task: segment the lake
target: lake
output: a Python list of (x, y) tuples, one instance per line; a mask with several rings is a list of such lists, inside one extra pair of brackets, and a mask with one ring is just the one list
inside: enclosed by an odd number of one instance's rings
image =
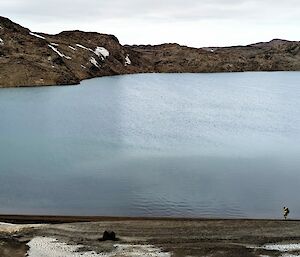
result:
[(105, 215), (114, 216), (149, 216), (255, 218), (281, 218), (283, 205), (291, 209), (290, 218), (300, 218), (300, 72), (281, 72), (259, 73), (184, 74), (146, 74), (106, 77), (84, 81), (78, 86), (63, 86), (36, 88), (0, 89), (0, 213), (17, 214)]

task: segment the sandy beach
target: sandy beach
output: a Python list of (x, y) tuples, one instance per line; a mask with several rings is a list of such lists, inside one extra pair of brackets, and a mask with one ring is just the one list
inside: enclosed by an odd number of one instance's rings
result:
[[(47, 216), (0, 216), (0, 257), (13, 257), (26, 256), (31, 257), (92, 256), (110, 257), (121, 256), (125, 257), (138, 256), (178, 257), (189, 256), (210, 256), (215, 257), (230, 256), (235, 257), (274, 256), (291, 257), (300, 256), (300, 222), (296, 220), (262, 220), (240, 219), (174, 219), (168, 218), (162, 219), (158, 218), (148, 219), (143, 218), (101, 217), (69, 217)], [(100, 241), (104, 230), (112, 230), (117, 234), (118, 241)]]

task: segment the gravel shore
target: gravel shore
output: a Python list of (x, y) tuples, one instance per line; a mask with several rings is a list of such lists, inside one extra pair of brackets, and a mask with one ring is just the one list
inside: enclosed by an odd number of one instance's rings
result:
[[(60, 256), (101, 256), (105, 257), (124, 256), (150, 256), (167, 257), (172, 256), (176, 257), (191, 256), (232, 257), (271, 256), (300, 256), (300, 220), (278, 220), (224, 219), (158, 219), (124, 218), (76, 217), (0, 216), (0, 233), (0, 257), (16, 257), (29, 255), (29, 257), (42, 256), (56, 257)], [(113, 230), (117, 236), (119, 241), (100, 241), (104, 230)], [(37, 224), (18, 225), (14, 223), (45, 223), (41, 225)], [(13, 223), (7, 223), (9, 219)]]

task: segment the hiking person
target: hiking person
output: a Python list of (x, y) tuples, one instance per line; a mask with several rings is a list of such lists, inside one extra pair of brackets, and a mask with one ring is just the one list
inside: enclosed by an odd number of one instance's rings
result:
[(289, 208), (285, 207), (283, 207), (283, 215), (285, 220), (286, 220), (288, 215), (290, 211), (289, 212)]

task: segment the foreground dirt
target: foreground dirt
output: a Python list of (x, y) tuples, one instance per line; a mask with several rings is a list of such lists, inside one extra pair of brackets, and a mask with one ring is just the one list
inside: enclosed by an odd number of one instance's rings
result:
[[(153, 245), (160, 248), (164, 251), (171, 252), (172, 256), (177, 257), (187, 256), (236, 257), (251, 257), (263, 255), (272, 256), (281, 256), (277, 251), (268, 251), (256, 247), (269, 243), (300, 243), (300, 221), (262, 220), (214, 220), (152, 219), (98, 218), (103, 221), (51, 224), (33, 228), (27, 227), (13, 233), (1, 232), (0, 251), (0, 256), (4, 257), (13, 256), (25, 256), (28, 249), (26, 243), (31, 239), (38, 236), (43, 236), (55, 238), (62, 242), (74, 245), (79, 244), (85, 246), (82, 250), (87, 251), (92, 250), (99, 253), (112, 251), (116, 242), (102, 242), (98, 240), (102, 235), (103, 231), (107, 230), (111, 230), (115, 231), (119, 239), (118, 244), (142, 244)], [(69, 217), (67, 222), (71, 221)]]
[(91, 32), (73, 31), (67, 31), (54, 35), (39, 33), (33, 33), (28, 29), (21, 26), (4, 17), (0, 17), (0, 87), (40, 86), (53, 85), (65, 85), (78, 84), (81, 80), (95, 77), (139, 73), (174, 73), (225, 72), (260, 71), (300, 71), (300, 42), (276, 39), (265, 43), (259, 43), (246, 46), (193, 48), (174, 44), (165, 44), (153, 46), (149, 45), (142, 45), (126, 46), (121, 45), (115, 36)]

